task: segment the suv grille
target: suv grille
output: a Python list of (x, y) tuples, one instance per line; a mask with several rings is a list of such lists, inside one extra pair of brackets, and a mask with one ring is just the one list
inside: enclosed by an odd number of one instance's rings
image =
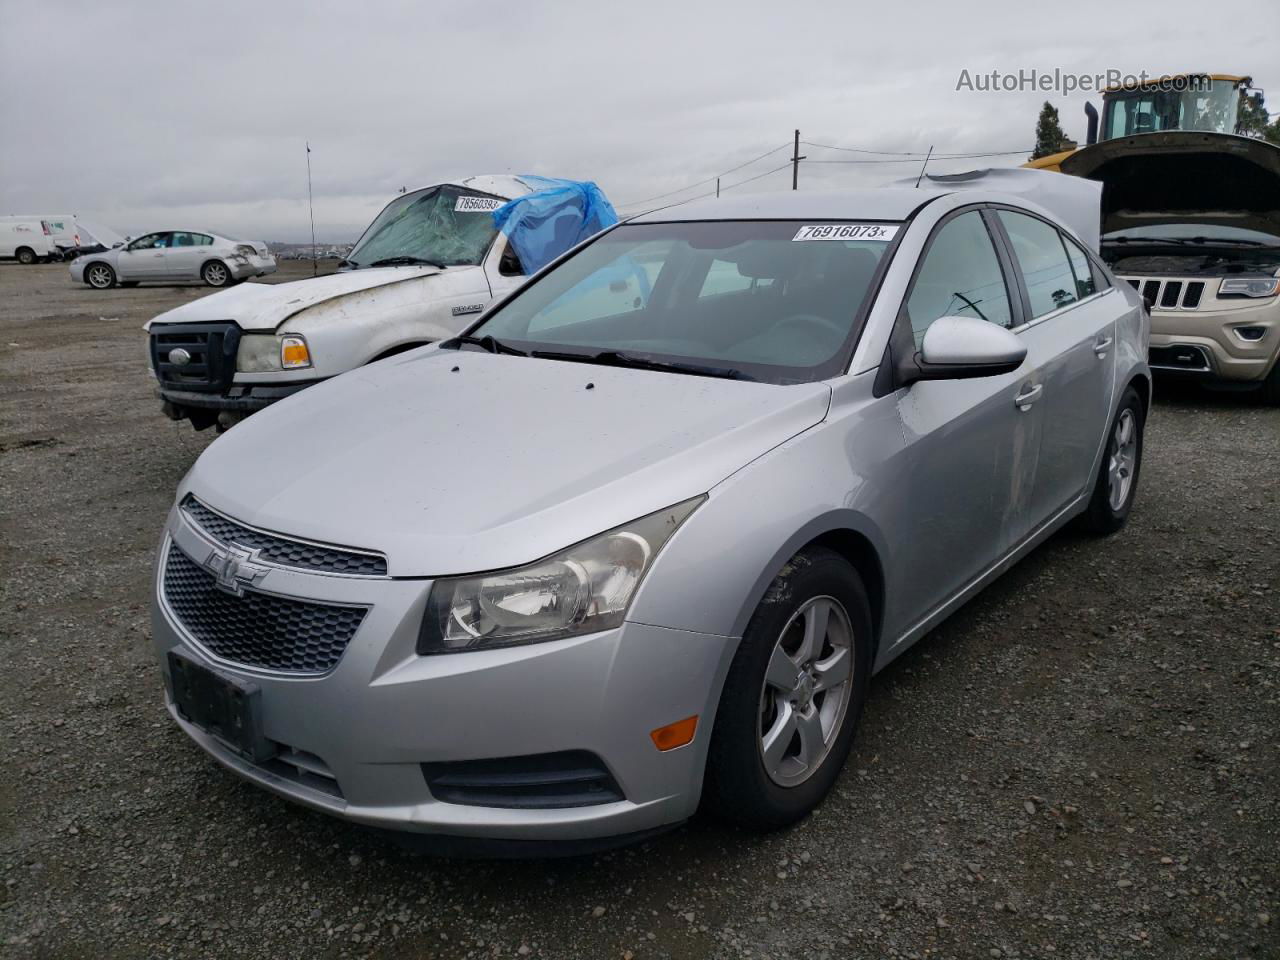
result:
[[(152, 327), (150, 335), (150, 357), (153, 369), (162, 385), (197, 392), (221, 393), (231, 384), (235, 371), (235, 363), (241, 332), (236, 323), (159, 324)], [(170, 359), (178, 349), (185, 351), (186, 359), (180, 363)]]
[(1172, 310), (1177, 309), (1192, 310), (1199, 307), (1207, 283), (1203, 281), (1164, 280), (1132, 277), (1124, 277), (1126, 281), (1143, 296), (1149, 310), (1154, 309)]
[(386, 576), (388, 564), (383, 556), (291, 540), (246, 527), (210, 509), (189, 494), (183, 501), (181, 507), (190, 520), (214, 539), (224, 543), (235, 543), (245, 548), (260, 551), (259, 558), (279, 565), (332, 573), (363, 576)]
[(169, 546), (163, 577), (163, 595), (173, 614), (194, 639), (219, 658), (252, 667), (296, 673), (324, 673), (337, 664), (367, 612), (365, 608), (325, 604), (279, 597), (247, 589), (238, 597), (217, 588), (215, 577), (174, 545)]

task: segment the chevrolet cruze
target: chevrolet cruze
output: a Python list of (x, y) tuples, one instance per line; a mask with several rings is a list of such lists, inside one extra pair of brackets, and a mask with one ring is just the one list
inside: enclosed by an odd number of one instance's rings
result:
[(1139, 295), (1099, 261), (1097, 185), (1034, 171), (1003, 171), (952, 182), (829, 195), (799, 193), (694, 203), (634, 218), (583, 243), (485, 313), (465, 334), (351, 372), (277, 404), (210, 445), (181, 484), (164, 533), (155, 576), (154, 635), (171, 716), (196, 743), (237, 774), (293, 800), (347, 819), (498, 852), (583, 850), (642, 837), (686, 820), (700, 804), (754, 828), (782, 827), (815, 808), (840, 773), (874, 674), (1068, 520), (1105, 534), (1123, 526), (1135, 499), (1149, 399), (1148, 319)]

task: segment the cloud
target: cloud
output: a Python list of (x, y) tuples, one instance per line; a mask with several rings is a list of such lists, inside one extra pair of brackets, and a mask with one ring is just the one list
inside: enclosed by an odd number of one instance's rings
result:
[[(1213, 70), (1253, 72), (1258, 85), (1278, 88), (1272, 45), (1280, 20), (1273, 0), (1243, 0), (1232, 5), (1232, 31), (1203, 30), (1204, 0), (1166, 0), (1156, 17), (1150, 7), (1081, 2), (1052, 9), (1011, 2), (941, 6), (795, 2), (653, 3), (624, 7), (584, 3), (492, 3), (485, 6), (400, 2), (268, 4), (223, 0), (214, 6), (147, 1), (124, 3), (0, 4), (0, 157), (0, 211), (78, 213), (130, 232), (189, 224), (263, 239), (301, 239), (308, 234), (305, 141), (311, 141), (317, 230), (322, 240), (352, 239), (398, 189), (476, 173), (533, 172), (597, 180), (617, 203), (640, 199), (707, 178), (789, 141), (797, 126), (806, 140), (887, 150), (962, 152), (1029, 148), (1040, 102), (1055, 101), (1069, 133), (1083, 134), (1082, 95), (956, 92), (960, 70)], [(867, 185), (906, 175), (916, 164), (804, 163), (800, 175), (803, 188)], [(786, 161), (788, 148), (725, 178), (726, 186)], [(743, 186), (743, 190), (787, 189), (791, 175), (785, 169)], [(858, 157), (805, 147), (811, 161)], [(982, 161), (942, 161), (930, 169), (962, 170)]]

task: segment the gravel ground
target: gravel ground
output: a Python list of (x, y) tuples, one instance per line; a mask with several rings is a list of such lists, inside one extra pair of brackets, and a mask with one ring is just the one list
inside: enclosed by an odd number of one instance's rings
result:
[(5, 668), (0, 675), (0, 954), (14, 958), (293, 957), (824, 958), (1280, 958), (1280, 413), (1246, 397), (1164, 392), (1151, 417), (1138, 504), (1125, 532), (1102, 542), (1060, 534), (878, 677), (850, 763), (819, 813), (785, 833), (752, 837), (703, 820), (640, 847), (580, 860), (502, 863), (434, 860), (410, 854), (370, 833), (294, 806), (238, 781), (195, 748), (167, 719), (148, 645), (148, 570), (174, 486), (212, 436), (164, 420), (150, 391), (139, 324), (157, 311), (204, 294), (198, 287), (95, 291), (70, 283), (64, 267), (0, 265), (0, 629)]

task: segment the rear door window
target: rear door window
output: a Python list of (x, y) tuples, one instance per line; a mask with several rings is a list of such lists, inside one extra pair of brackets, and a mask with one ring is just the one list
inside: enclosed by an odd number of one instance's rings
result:
[(1056, 228), (1038, 218), (1007, 210), (999, 210), (998, 215), (1009, 237), (1028, 292), (1031, 309), (1031, 320), (1040, 317), (1077, 301), (1081, 296), (1062, 236)]

